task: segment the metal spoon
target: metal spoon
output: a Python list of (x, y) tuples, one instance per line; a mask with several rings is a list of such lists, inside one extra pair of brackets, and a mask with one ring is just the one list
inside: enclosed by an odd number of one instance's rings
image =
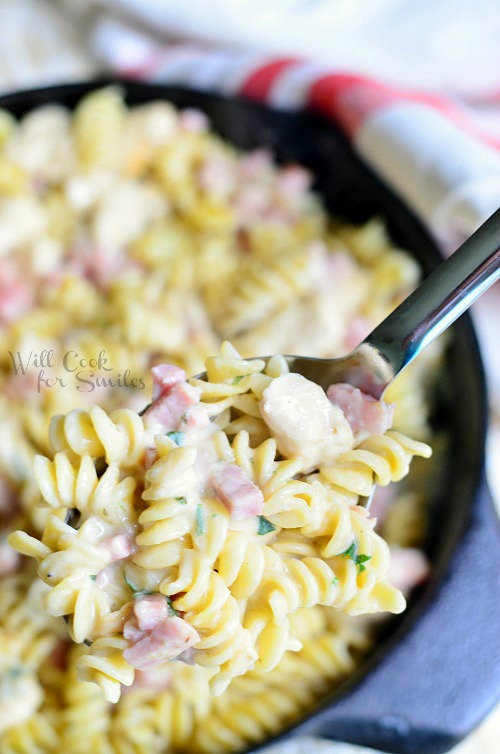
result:
[(291, 371), (299, 373), (326, 389), (330, 384), (344, 382), (359, 388), (378, 400), (399, 373), (415, 359), (422, 350), (432, 342), (472, 305), (475, 300), (500, 278), (500, 208), (457, 250), (442, 263), (379, 325), (374, 329), (356, 349), (346, 356), (334, 359), (323, 359), (295, 356), (285, 356)]
[[(356, 349), (346, 356), (334, 359), (325, 359), (295, 356), (285, 356), (290, 371), (299, 373), (318, 384), (325, 390), (333, 383), (348, 383), (379, 400), (397, 375), (416, 358), (421, 351), (432, 342), (472, 305), (476, 299), (500, 278), (500, 208), (454, 253), (442, 263), (379, 325), (374, 329)], [(206, 373), (201, 373), (197, 379), (206, 379)], [(364, 503), (368, 507), (371, 500), (371, 495)]]

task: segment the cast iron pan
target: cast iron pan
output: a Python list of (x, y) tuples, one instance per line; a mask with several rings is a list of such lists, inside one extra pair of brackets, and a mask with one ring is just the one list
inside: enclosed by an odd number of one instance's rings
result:
[[(397, 754), (442, 754), (469, 733), (494, 705), (500, 689), (500, 669), (498, 663), (498, 629), (500, 625), (500, 586), (498, 578), (499, 526), (484, 479), (484, 447), (487, 409), (485, 384), (480, 355), (470, 319), (466, 314), (454, 327), (454, 335), (441, 385), (440, 421), (448, 424), (451, 442), (445, 476), (432, 501), (432, 522), (427, 550), (433, 564), (433, 575), (426, 587), (415, 596), (404, 616), (391, 622), (376, 651), (353, 678), (327, 696), (272, 741), (297, 733), (314, 735), (365, 745)], [(259, 145), (270, 147), (281, 161), (296, 161), (308, 166), (315, 175), (317, 188), (332, 211), (350, 222), (361, 222), (377, 214), (386, 220), (393, 240), (412, 251), (427, 273), (441, 261), (436, 246), (412, 213), (354, 154), (339, 128), (317, 116), (276, 112), (251, 102), (175, 87), (121, 81), (131, 105), (161, 98), (181, 107), (196, 107), (207, 113), (216, 131), (240, 148), (249, 149)], [(19, 117), (39, 105), (56, 102), (71, 108), (90, 90), (109, 80), (41, 89), (0, 97), (0, 105)]]

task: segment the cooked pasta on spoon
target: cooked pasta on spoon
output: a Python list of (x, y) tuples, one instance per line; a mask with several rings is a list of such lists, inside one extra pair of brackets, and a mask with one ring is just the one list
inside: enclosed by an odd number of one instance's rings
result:
[(301, 375), (289, 372), (284, 358), (244, 360), (228, 342), (223, 344), (220, 355), (206, 359), (207, 379), (187, 379), (184, 370), (170, 364), (153, 367), (154, 399), (142, 416), (124, 408), (109, 414), (97, 406), (54, 417), (49, 430), (54, 459), (36, 456), (34, 473), (45, 503), (51, 508), (41, 540), (19, 530), (10, 536), (10, 544), (21, 553), (38, 558), (40, 576), (49, 586), (45, 606), (52, 616), (68, 615), (72, 639), (89, 647), (79, 661), (80, 678), (98, 683), (109, 701), (117, 702), (122, 685), (132, 685), (135, 670), (147, 670), (173, 660), (209, 667), (211, 693), (222, 694), (232, 679), (254, 668), (272, 670), (286, 651), (299, 651), (302, 645), (290, 627), (290, 616), (300, 608), (327, 605), (351, 615), (388, 611), (399, 614), (406, 606), (402, 593), (388, 582), (389, 547), (374, 530), (376, 521), (358, 502), (376, 484), (385, 486), (406, 476), (413, 456), (430, 457), (430, 447), (391, 430), (393, 407), (345, 385), (332, 385), (327, 392)]

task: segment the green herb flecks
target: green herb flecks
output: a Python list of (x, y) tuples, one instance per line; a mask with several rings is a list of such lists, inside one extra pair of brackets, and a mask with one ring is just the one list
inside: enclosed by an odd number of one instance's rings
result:
[(134, 591), (133, 594), (134, 599), (140, 599), (146, 596), (149, 596), (155, 593), (145, 589), (141, 589), (143, 590)]
[(179, 503), (186, 506), (187, 502), (186, 498), (182, 496), (175, 497), (175, 499), (178, 503)]
[(172, 616), (178, 617), (180, 612), (176, 610), (173, 605), (170, 597), (166, 596), (166, 598), (169, 614)]
[(169, 437), (175, 444), (179, 446), (183, 446), (184, 445), (184, 441), (185, 433), (180, 431), (172, 431), (167, 433), (167, 437)]
[(259, 522), (258, 527), (258, 535), (265, 535), (272, 531), (276, 531), (276, 527), (266, 518), (262, 515), (259, 515), (258, 518)]
[(91, 576), (90, 574), (90, 579), (94, 581), (96, 581), (97, 576), (96, 574), (92, 574)]
[(357, 544), (354, 540), (350, 547), (340, 554), (342, 558), (343, 557), (349, 557), (356, 565), (358, 569), (358, 573), (361, 573), (366, 570), (366, 566), (364, 564), (370, 560), (372, 556), (364, 554), (357, 554)]
[(153, 593), (146, 589), (140, 589), (129, 580), (124, 571), (123, 576), (124, 580), (132, 592), (133, 599), (139, 599), (139, 598), (153, 594)]
[(356, 564), (358, 568), (358, 573), (362, 573), (366, 568), (364, 564), (370, 560), (372, 556), (371, 556), (364, 554), (359, 554), (356, 560)]
[(232, 384), (233, 386), (237, 386), (244, 378), (248, 376), (249, 375), (239, 375), (233, 379)]
[(199, 535), (204, 535), (206, 530), (205, 525), (205, 521), (203, 507), (200, 502), (196, 507), (196, 533)]
[(338, 577), (334, 575), (331, 581), (332, 585), (337, 586), (339, 582), (339, 581)]

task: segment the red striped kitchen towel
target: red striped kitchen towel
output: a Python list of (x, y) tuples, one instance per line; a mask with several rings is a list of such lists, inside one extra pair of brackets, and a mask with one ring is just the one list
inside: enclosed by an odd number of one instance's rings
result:
[[(107, 19), (96, 25), (92, 39), (93, 51), (107, 67), (124, 76), (164, 83), (177, 83), (226, 94), (238, 94), (284, 109), (310, 108), (332, 117), (343, 127), (360, 155), (397, 191), (401, 194), (445, 246), (451, 248), (467, 236), (500, 205), (500, 132), (482, 127), (464, 103), (445, 97), (389, 85), (362, 75), (354, 75), (296, 57), (281, 57), (262, 53), (207, 47), (200, 44), (156, 42), (148, 35), (115, 19)], [(492, 95), (500, 105), (500, 91)]]

